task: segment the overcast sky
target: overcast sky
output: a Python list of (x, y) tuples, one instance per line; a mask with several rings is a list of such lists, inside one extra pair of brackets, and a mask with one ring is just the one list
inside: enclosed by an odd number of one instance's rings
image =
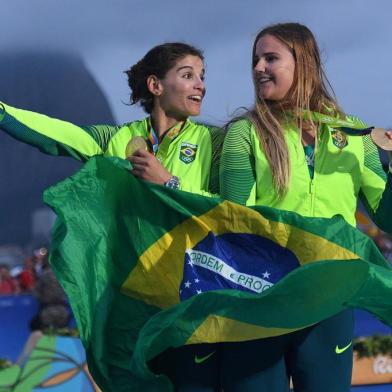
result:
[(128, 100), (129, 92), (123, 71), (140, 59), (152, 46), (167, 41), (186, 41), (203, 49), (206, 57), (206, 75), (207, 93), (202, 112), (201, 120), (216, 123), (224, 122), (237, 107), (252, 105), (253, 91), (250, 75), (250, 55), (253, 39), (258, 30), (271, 23), (294, 21), (306, 24), (315, 34), (322, 52), (322, 56), (327, 74), (339, 101), (346, 112), (357, 115), (372, 125), (392, 126), (392, 29), (391, 24), (392, 2), (388, 0), (312, 0), (200, 0), (196, 1), (174, 0), (0, 0), (1, 8), (0, 37), (0, 52), (10, 48), (17, 50), (25, 48), (66, 49), (80, 54), (108, 98), (117, 122), (122, 123), (144, 116), (142, 110), (123, 105)]

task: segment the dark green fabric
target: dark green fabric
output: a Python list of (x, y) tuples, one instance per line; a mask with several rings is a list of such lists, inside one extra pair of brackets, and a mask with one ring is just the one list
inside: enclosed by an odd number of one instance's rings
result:
[(369, 204), (363, 192), (360, 192), (359, 196), (373, 222), (383, 230), (389, 233), (392, 233), (392, 176), (391, 172), (385, 173), (382, 166), (379, 151), (376, 145), (372, 142), (371, 137), (368, 135), (363, 137), (365, 154), (365, 166), (376, 174), (386, 182), (386, 187), (377, 209), (374, 211)]
[(219, 183), (219, 174), (220, 160), (221, 154), (224, 138), (224, 130), (221, 128), (213, 126), (204, 125), (207, 126), (210, 133), (211, 141), (212, 154), (211, 161), (211, 169), (210, 178), (209, 191), (213, 194), (218, 195), (220, 190)]
[[(135, 296), (127, 295), (122, 290), (122, 285), (139, 261), (139, 257), (172, 229), (190, 221), (194, 228), (206, 227), (201, 218), (207, 212), (218, 211), (222, 204), (220, 200), (169, 189), (137, 180), (129, 173), (127, 161), (96, 157), (89, 160), (79, 173), (45, 192), (44, 199), (58, 214), (51, 251), (51, 264), (69, 298), (87, 354), (89, 366), (94, 378), (105, 392), (122, 390), (166, 391), (173, 390), (168, 378), (153, 374), (146, 364), (168, 348), (183, 346), (208, 317), (213, 315), (239, 321), (245, 326), (256, 327), (271, 333), (282, 333), (279, 329), (305, 328), (352, 306), (366, 309), (392, 326), (392, 271), (371, 240), (337, 217), (333, 219), (306, 219), (294, 213), (263, 207), (246, 208), (233, 204), (225, 205), (225, 215), (216, 219), (217, 230), (210, 226), (207, 232), (219, 231), (219, 225), (229, 222), (249, 222), (250, 227), (261, 225), (259, 218), (268, 225), (278, 222), (285, 222), (285, 232), (294, 233), (288, 240), (287, 246), (294, 241), (304, 241), (303, 250), (314, 245), (315, 237), (320, 238), (330, 247), (338, 244), (358, 255), (356, 260), (331, 260), (312, 262), (294, 270), (261, 295), (237, 290), (215, 290), (191, 297), (168, 308), (160, 309)], [(187, 242), (193, 236), (191, 231), (183, 230), (164, 247), (164, 254), (173, 260), (183, 260)], [(170, 287), (170, 275), (158, 285), (151, 285), (160, 299), (162, 287)], [(149, 272), (145, 271), (140, 279), (144, 286), (149, 284)], [(179, 253), (175, 250), (174, 243), (184, 244)], [(301, 228), (302, 238), (294, 235)], [(158, 271), (161, 267), (158, 260), (155, 267)], [(178, 295), (179, 287), (173, 287), (174, 292)], [(234, 340), (241, 340), (241, 335), (235, 335)], [(237, 233), (234, 225), (231, 232)]]

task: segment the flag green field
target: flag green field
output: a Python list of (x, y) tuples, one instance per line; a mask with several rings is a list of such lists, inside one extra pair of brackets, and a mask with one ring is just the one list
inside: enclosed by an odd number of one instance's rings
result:
[(366, 309), (392, 326), (392, 272), (388, 264), (370, 239), (337, 216), (331, 219), (301, 217), (297, 214), (264, 207), (249, 208), (215, 198), (210, 198), (170, 189), (138, 180), (129, 173), (127, 161), (97, 157), (92, 159), (76, 174), (46, 191), (43, 199), (58, 215), (53, 233), (51, 263), (69, 298), (86, 352), (90, 371), (96, 381), (104, 391), (138, 390), (151, 391), (171, 391), (173, 386), (165, 376), (153, 374), (148, 365), (149, 361), (170, 347), (206, 342), (241, 341), (281, 335), (312, 325), (349, 307)]

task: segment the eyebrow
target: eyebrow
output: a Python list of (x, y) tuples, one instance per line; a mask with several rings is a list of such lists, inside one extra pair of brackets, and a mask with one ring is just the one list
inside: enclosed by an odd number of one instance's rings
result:
[[(191, 66), (187, 65), (183, 66), (182, 66), (177, 69), (177, 73), (178, 72), (184, 69), (189, 69), (193, 70), (195, 69)], [(203, 67), (202, 72), (203, 75), (205, 73), (205, 69)]]
[(277, 52), (266, 52), (262, 54), (263, 56), (274, 55), (279, 55), (279, 53)]

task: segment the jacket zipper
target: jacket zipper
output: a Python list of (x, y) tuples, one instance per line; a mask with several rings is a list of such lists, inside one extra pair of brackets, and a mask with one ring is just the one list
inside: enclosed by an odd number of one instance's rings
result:
[(310, 180), (309, 188), (310, 200), (310, 216), (314, 217), (314, 205), (315, 193), (314, 178)]

